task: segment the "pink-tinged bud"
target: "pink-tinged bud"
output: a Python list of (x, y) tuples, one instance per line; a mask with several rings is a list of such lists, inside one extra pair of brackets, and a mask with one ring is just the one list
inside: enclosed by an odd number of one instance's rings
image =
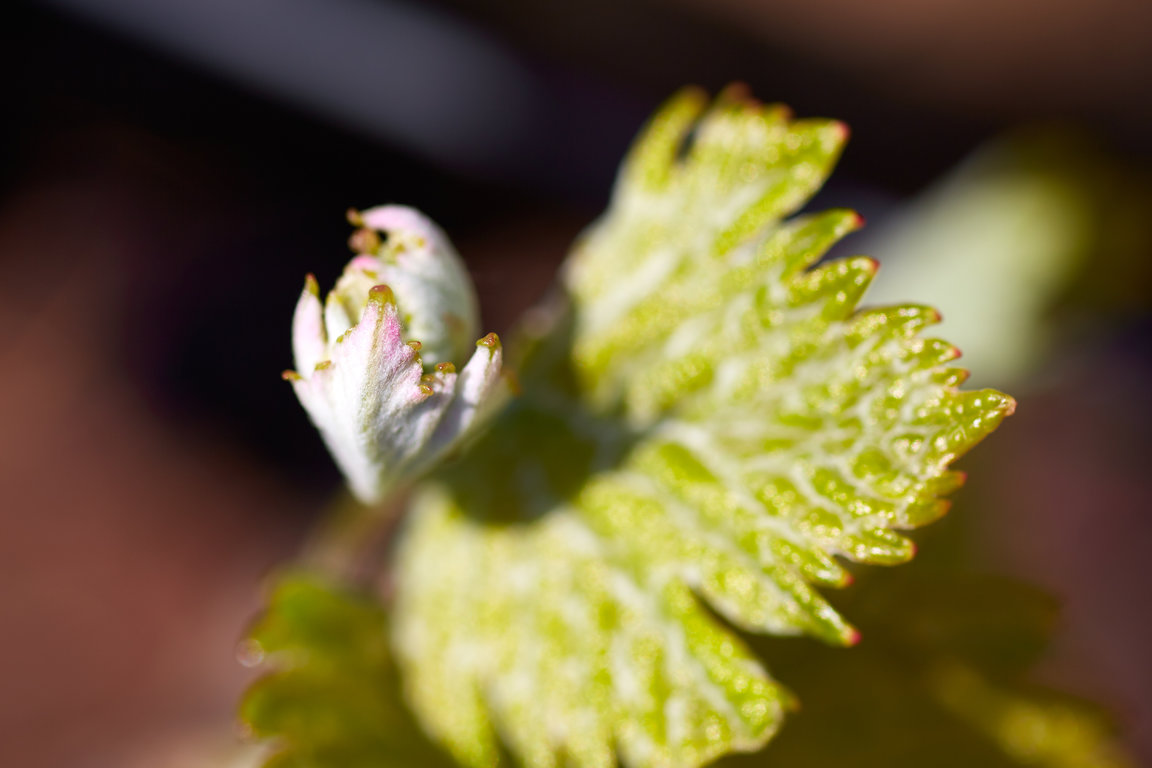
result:
[(378, 503), (396, 486), (425, 472), (504, 400), (507, 390), (500, 375), (503, 354), (493, 333), (479, 341), (469, 359), (463, 339), (476, 339), (476, 301), (469, 277), (444, 234), (422, 214), (408, 208), (390, 205), (358, 214), (357, 224), (385, 235), (381, 240), (363, 236), (355, 242), (379, 245), (376, 253), (359, 254), (351, 260), (334, 288), (321, 303), (317, 281), (309, 275), (293, 318), (293, 349), (297, 371), (285, 373), (356, 496), (366, 503)]

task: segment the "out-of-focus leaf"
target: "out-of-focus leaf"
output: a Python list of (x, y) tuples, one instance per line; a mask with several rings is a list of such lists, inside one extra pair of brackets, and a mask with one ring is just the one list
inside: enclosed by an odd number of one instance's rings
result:
[(312, 577), (292, 574), (276, 583), (267, 608), (242, 647), (243, 661), (270, 665), (273, 669), (249, 688), (241, 705), (241, 718), (256, 736), (272, 740), (277, 747), (264, 763), (265, 768), (378, 768), (418, 766), (432, 768), (452, 766), (452, 762), (425, 739), (401, 699), (395, 670), (390, 657), (386, 616), (377, 601)]
[(868, 573), (834, 602), (858, 620), (864, 640), (850, 652), (786, 640), (756, 639), (753, 646), (805, 704), (762, 754), (724, 760), (721, 767), (810, 768), (850, 765), (854, 768), (964, 768), (977, 765), (992, 768), (1123, 768), (1132, 765), (1118, 748), (1110, 721), (1090, 704), (1030, 683), (1027, 673), (1046, 645), (1058, 614), (1053, 600), (1036, 589), (1002, 578), (975, 574), (940, 562), (938, 547), (924, 559), (906, 568)]
[[(871, 302), (924, 301), (939, 309), (945, 318), (940, 330), (960, 347), (979, 381), (1000, 384), (1022, 380), (1046, 358), (1059, 328), (1052, 320), (1052, 309), (1092, 264), (1092, 273), (1133, 274), (1136, 264), (1118, 265), (1130, 243), (1117, 243), (1117, 237), (1127, 236), (1148, 245), (1150, 229), (1143, 221), (1135, 229), (1120, 217), (1128, 203), (1112, 188), (1120, 180), (1109, 160), (1087, 142), (1065, 135), (1032, 131), (1000, 139), (983, 147), (945, 178), (864, 236), (863, 246), (885, 256), (885, 269), (867, 298)], [(1114, 262), (1101, 270), (1099, 260)]]

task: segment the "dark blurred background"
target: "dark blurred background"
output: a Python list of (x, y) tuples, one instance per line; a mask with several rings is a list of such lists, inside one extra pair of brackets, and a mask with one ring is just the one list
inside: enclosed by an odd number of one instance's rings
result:
[[(879, 223), (988, 139), (1025, 124), (1061, 124), (1084, 134), (1133, 180), (1148, 171), (1152, 126), (1152, 4), (1133, 0), (946, 0), (939, 2), (835, 0), (591, 0), (574, 4), (513, 0), (53, 0), (9, 3), (0, 12), (0, 202), (0, 763), (17, 767), (191, 765), (201, 739), (230, 728), (232, 704), (246, 680), (231, 651), (258, 602), (260, 578), (292, 553), (340, 481), (280, 372), (291, 365), (287, 325), (306, 271), (330, 286), (346, 259), (344, 209), (397, 201), (420, 207), (450, 232), (478, 282), (487, 330), (507, 331), (520, 312), (545, 293), (570, 241), (606, 204), (616, 165), (642, 120), (678, 86), (746, 82), (756, 96), (848, 122), (854, 135), (837, 175), (816, 204), (849, 205)], [(1022, 392), (1020, 411), (987, 446), (983, 465), (998, 465), (978, 491), (989, 566), (1027, 576), (1061, 597), (1066, 609), (1047, 676), (1115, 708), (1133, 748), (1152, 761), (1149, 461), (1149, 252), (1131, 247), (1118, 267), (1112, 253), (1091, 254), (1062, 304), (1068, 341)], [(1122, 275), (1101, 287), (1093, 268)]]

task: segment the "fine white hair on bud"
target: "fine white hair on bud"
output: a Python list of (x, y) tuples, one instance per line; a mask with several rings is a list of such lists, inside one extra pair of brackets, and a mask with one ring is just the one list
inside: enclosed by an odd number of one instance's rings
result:
[(309, 274), (294, 313), (292, 339), (296, 370), (284, 372), (355, 494), (364, 503), (378, 503), (400, 483), (424, 473), (456, 445), (505, 399), (509, 390), (501, 374), (502, 348), (495, 333), (476, 341), (477, 316), (475, 292), (463, 264), (441, 229), (416, 210), (400, 206), (382, 206), (362, 213), (349, 211), (349, 218), (358, 229), (349, 243), (357, 253), (322, 303), (316, 280)]
[(366, 289), (376, 284), (387, 284), (393, 289), (405, 334), (422, 342), (421, 354), (427, 364), (450, 362), (462, 366), (479, 334), (478, 302), (467, 270), (445, 233), (433, 222), (417, 210), (406, 206), (386, 205), (359, 212), (349, 211), (349, 220), (358, 227), (349, 244), (360, 255), (351, 261), (329, 298), (335, 295), (353, 321), (364, 306)]

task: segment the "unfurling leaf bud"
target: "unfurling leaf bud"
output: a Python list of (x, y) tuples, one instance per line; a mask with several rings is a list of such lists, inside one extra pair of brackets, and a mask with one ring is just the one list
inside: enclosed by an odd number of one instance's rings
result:
[(322, 305), (316, 280), (309, 276), (296, 308), (293, 324), (293, 347), (296, 370), (285, 373), (356, 496), (366, 503), (380, 502), (398, 483), (426, 471), (504, 399), (507, 389), (501, 376), (502, 348), (487, 337), (476, 342), (469, 360), (469, 347), (477, 335), (476, 298), (466, 270), (443, 231), (417, 211), (401, 206), (385, 206), (349, 215), (360, 228), (351, 243), (363, 252), (352, 259)]

